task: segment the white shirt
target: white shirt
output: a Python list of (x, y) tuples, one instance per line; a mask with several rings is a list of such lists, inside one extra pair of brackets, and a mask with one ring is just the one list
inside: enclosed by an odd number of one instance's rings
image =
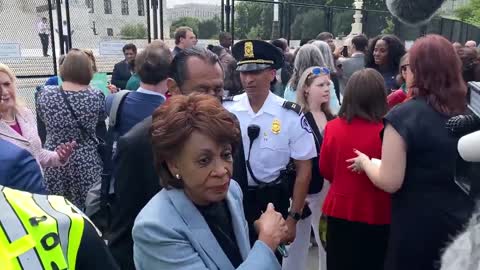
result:
[[(281, 107), (285, 103), (285, 99), (281, 98), (270, 92), (261, 109), (255, 114), (251, 107), (246, 93), (234, 97), (234, 101), (226, 101), (223, 103), (225, 108), (236, 115), (240, 123), (242, 138), (246, 161), (248, 157), (250, 142), (248, 135), (248, 126), (254, 124), (260, 126), (260, 133), (253, 143), (250, 156), (250, 163), (253, 173), (259, 181), (267, 183), (271, 182), (278, 178), (281, 170), (285, 169), (291, 158), (298, 160), (308, 160), (316, 156), (316, 152), (314, 140), (311, 129), (302, 114), (298, 115), (295, 111)], [(257, 186), (250, 174), (248, 172), (248, 180), (249, 186)]]
[(39, 34), (48, 34), (48, 25), (47, 23), (43, 23), (41, 20), (37, 25), (37, 30)]

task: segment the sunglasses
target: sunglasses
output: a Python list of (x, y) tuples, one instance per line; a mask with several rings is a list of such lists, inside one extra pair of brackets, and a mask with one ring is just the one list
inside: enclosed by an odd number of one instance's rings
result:
[(310, 73), (307, 77), (309, 80), (312, 75), (316, 76), (323, 75), (330, 75), (330, 70), (326, 67), (316, 67), (312, 69)]
[(319, 75), (323, 74), (326, 75), (330, 75), (330, 70), (326, 67), (315, 67), (317, 68), (313, 68), (311, 72), (314, 75)]

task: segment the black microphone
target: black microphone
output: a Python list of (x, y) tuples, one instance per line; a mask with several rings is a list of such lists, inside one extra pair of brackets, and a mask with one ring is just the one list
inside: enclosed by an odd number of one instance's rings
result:
[(446, 127), (454, 137), (461, 137), (476, 131), (480, 130), (480, 118), (473, 114), (471, 115), (459, 115), (451, 118), (447, 121), (446, 126)]
[(252, 144), (255, 139), (258, 138), (260, 131), (260, 127), (258, 125), (252, 124), (253, 125), (249, 125), (247, 130), (248, 132), (248, 136), (250, 140), (250, 144)]
[(425, 23), (429, 21), (435, 14), (437, 10), (441, 7), (445, 0), (386, 0), (387, 7), (390, 12), (401, 21), (406, 24), (413, 26), (420, 25)]

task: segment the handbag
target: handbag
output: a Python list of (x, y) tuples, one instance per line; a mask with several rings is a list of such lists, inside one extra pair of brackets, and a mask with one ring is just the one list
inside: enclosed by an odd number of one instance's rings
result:
[(96, 143), (97, 147), (97, 151), (104, 165), (107, 160), (106, 159), (107, 154), (109, 150), (111, 151), (112, 149), (107, 149), (112, 147), (109, 147), (101, 137), (95, 136), (95, 137), (89, 134), (87, 130), (81, 125), (79, 120), (74, 111), (62, 87), (60, 87), (60, 92), (67, 107), (75, 121), (77, 127), (81, 133), (83, 138), (82, 139), (88, 138), (92, 140)]

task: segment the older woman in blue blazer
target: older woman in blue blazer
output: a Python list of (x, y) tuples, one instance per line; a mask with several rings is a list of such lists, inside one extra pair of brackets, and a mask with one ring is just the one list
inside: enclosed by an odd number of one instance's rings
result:
[(281, 268), (273, 252), (286, 236), (287, 228), (284, 220), (271, 204), (256, 223), (256, 228), (259, 234), (259, 240), (250, 248), (247, 225), (244, 214), (241, 189), (235, 181), (231, 181), (233, 166), (232, 156), (240, 136), (240, 132), (231, 114), (223, 108), (218, 100), (210, 96), (194, 94), (189, 96), (174, 96), (154, 112), (153, 116), (152, 137), (155, 165), (164, 189), (154, 196), (137, 217), (133, 230), (135, 266), (138, 270), (160, 269), (164, 270), (173, 269), (219, 269), (224, 270), (237, 269), (268, 270)]

